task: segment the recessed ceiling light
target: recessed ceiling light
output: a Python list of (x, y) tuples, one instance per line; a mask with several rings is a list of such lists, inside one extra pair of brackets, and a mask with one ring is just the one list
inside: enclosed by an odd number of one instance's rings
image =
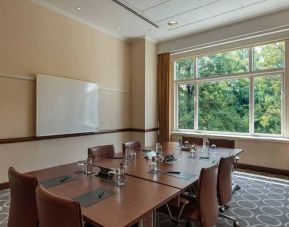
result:
[(121, 30), (121, 27), (117, 27), (117, 30)]
[(178, 22), (174, 20), (170, 21), (168, 23), (169, 26), (174, 27), (178, 24)]
[(79, 10), (82, 8), (78, 6), (77, 5), (76, 9)]

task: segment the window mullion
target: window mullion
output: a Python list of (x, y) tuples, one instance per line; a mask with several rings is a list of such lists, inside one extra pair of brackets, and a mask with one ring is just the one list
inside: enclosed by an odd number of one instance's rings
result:
[(199, 108), (198, 110), (199, 106), (199, 100), (198, 102), (199, 98), (199, 85), (198, 83), (194, 83), (195, 89), (194, 88), (195, 92), (194, 109), (195, 107), (194, 116), (194, 130), (197, 131), (198, 131), (198, 126)]
[[(198, 94), (199, 96), (198, 88), (198, 84), (196, 81), (194, 84), (194, 131), (198, 131), (198, 116), (199, 118), (198, 114), (199, 110), (198, 109), (198, 101), (199, 99)], [(194, 69), (195, 71), (195, 78), (198, 78), (198, 61), (197, 59), (199, 58), (195, 58), (195, 65), (194, 63), (195, 67)]]
[(174, 127), (175, 129), (179, 129), (179, 108), (178, 101), (179, 103), (178, 96), (178, 86), (176, 83), (174, 86), (174, 98), (175, 96), (174, 100), (175, 106), (174, 104), (175, 112), (174, 123)]
[[(249, 134), (253, 135), (254, 133), (254, 77), (252, 76), (250, 76), (249, 89)], [(253, 47), (249, 48), (249, 72), (251, 73), (253, 70), (253, 57), (254, 59), (253, 52)]]
[(254, 77), (251, 76), (250, 78), (249, 89), (250, 89), (249, 92), (249, 134), (253, 135), (254, 133)]

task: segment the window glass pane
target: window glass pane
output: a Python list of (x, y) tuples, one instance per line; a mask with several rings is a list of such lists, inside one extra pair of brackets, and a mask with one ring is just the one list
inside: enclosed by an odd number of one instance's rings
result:
[(181, 129), (194, 129), (194, 85), (192, 84), (184, 84), (182, 85), (178, 85), (178, 128)]
[(209, 55), (198, 58), (198, 69), (199, 77), (206, 77), (212, 75), (232, 74), (235, 73), (247, 72), (249, 69), (249, 50), (247, 49), (239, 49), (241, 50), (236, 50), (232, 51)]
[(234, 132), (249, 133), (249, 79), (236, 79), (234, 80), (219, 81), (213, 82), (208, 82), (200, 83), (199, 88), (199, 130), (217, 131)]
[(284, 68), (285, 66), (285, 44), (284, 42), (281, 42), (277, 43), (269, 44), (261, 46), (255, 47), (254, 48), (254, 54), (253, 52), (254, 60), (254, 70), (261, 70), (277, 68)]
[(255, 133), (281, 134), (281, 103), (282, 75), (272, 75), (274, 76), (258, 77), (254, 78), (254, 103)]
[(176, 80), (190, 79), (194, 78), (194, 63), (195, 65), (194, 59), (183, 59), (175, 62), (176, 72)]

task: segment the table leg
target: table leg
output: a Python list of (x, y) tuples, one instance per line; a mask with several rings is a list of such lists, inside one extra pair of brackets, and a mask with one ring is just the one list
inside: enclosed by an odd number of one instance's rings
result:
[(136, 226), (140, 227), (144, 227), (144, 220), (142, 218), (138, 223), (138, 225)]
[(157, 226), (157, 220), (156, 215), (156, 211), (157, 210), (153, 211), (152, 216), (152, 226), (155, 227)]

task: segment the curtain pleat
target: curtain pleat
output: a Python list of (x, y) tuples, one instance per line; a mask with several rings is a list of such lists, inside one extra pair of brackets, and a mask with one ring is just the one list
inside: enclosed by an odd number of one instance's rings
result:
[(166, 54), (162, 54), (158, 55), (158, 118), (159, 134), (158, 136), (159, 142), (166, 142), (170, 141), (170, 102), (171, 85), (170, 74), (170, 54), (168, 53), (164, 53)]

